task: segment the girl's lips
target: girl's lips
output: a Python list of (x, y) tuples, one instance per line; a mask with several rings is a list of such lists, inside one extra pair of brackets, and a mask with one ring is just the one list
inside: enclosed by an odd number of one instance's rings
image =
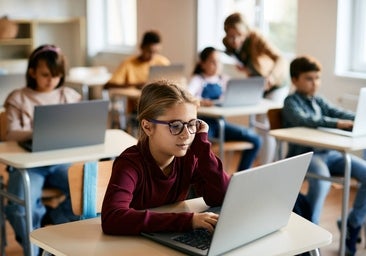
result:
[(189, 144), (177, 144), (178, 147), (185, 149), (189, 147)]

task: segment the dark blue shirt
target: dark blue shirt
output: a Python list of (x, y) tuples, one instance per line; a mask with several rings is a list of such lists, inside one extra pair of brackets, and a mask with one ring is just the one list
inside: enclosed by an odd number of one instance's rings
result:
[[(286, 97), (282, 112), (282, 119), (284, 128), (301, 126), (313, 128), (320, 127), (327, 127), (336, 128), (337, 122), (340, 119), (354, 120), (355, 115), (353, 112), (342, 109), (330, 103), (325, 99), (319, 96), (308, 97), (302, 94), (296, 92)], [(293, 144), (289, 144), (288, 157), (315, 150), (312, 148)]]

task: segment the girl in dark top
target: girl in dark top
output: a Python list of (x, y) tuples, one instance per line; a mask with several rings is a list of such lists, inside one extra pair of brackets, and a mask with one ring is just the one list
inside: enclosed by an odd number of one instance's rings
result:
[(203, 198), (208, 205), (213, 206), (221, 205), (229, 182), (229, 176), (223, 169), (222, 163), (211, 150), (211, 145), (208, 139), (208, 125), (197, 118), (198, 103), (195, 98), (179, 86), (168, 82), (160, 81), (147, 85), (143, 88), (138, 107), (139, 135), (138, 143), (124, 151), (114, 162), (112, 174), (105, 196), (102, 209), (102, 228), (105, 233), (115, 235), (131, 235), (143, 232), (164, 231), (184, 231), (199, 228), (203, 228), (213, 231), (219, 215), (212, 213), (158, 213), (146, 209), (185, 200), (191, 186), (195, 189), (195, 193)]

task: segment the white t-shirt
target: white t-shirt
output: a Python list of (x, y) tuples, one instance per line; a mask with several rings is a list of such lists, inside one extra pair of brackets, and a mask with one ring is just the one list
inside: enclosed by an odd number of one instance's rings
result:
[(199, 99), (201, 99), (202, 93), (204, 88), (208, 83), (219, 84), (222, 88), (223, 95), (225, 92), (228, 79), (229, 78), (223, 75), (216, 75), (208, 77), (203, 77), (202, 75), (196, 74), (197, 75), (193, 75), (188, 85), (188, 89), (191, 94)]

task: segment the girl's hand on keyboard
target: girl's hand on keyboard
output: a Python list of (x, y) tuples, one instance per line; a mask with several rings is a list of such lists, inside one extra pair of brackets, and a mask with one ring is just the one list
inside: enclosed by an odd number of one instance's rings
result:
[(194, 213), (192, 221), (192, 225), (193, 229), (203, 228), (209, 231), (209, 232), (213, 232), (217, 222), (219, 215), (211, 212), (205, 212), (201, 213)]

